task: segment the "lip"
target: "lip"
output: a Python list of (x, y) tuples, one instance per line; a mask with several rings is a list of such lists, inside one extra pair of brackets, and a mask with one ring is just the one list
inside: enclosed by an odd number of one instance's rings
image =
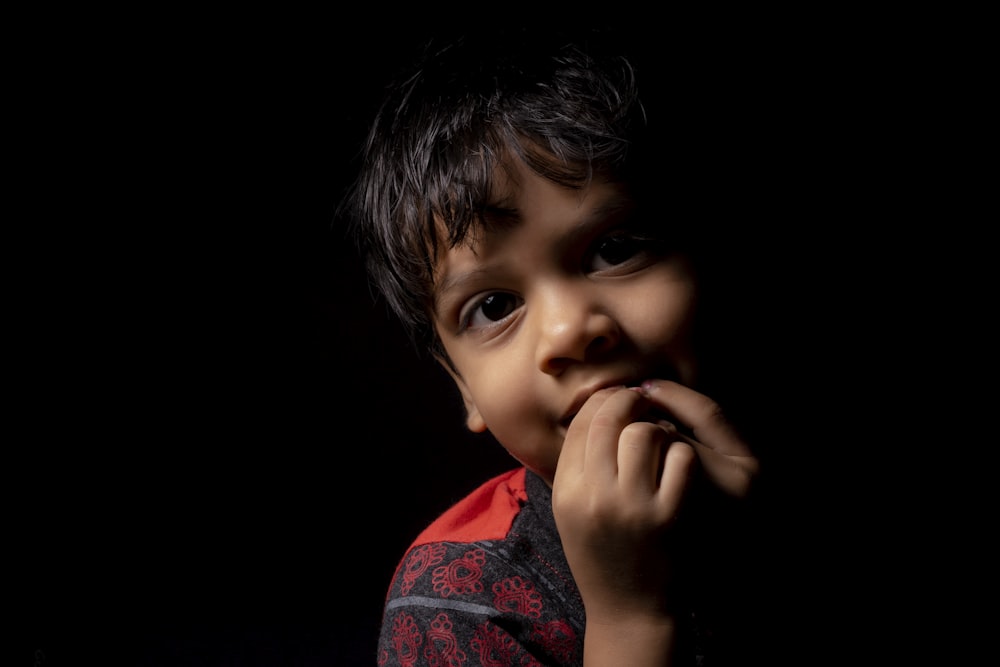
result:
[(592, 384), (579, 391), (575, 396), (568, 409), (558, 422), (564, 427), (568, 427), (577, 414), (592, 394), (602, 389), (619, 386), (635, 386), (637, 383), (629, 379), (614, 379), (603, 382)]

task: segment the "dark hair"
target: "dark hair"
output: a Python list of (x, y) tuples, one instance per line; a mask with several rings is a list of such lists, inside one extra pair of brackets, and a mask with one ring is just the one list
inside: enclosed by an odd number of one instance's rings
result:
[(639, 135), (648, 131), (646, 110), (638, 95), (639, 68), (614, 31), (591, 29), (577, 34), (520, 28), (432, 39), (425, 44), (420, 58), (391, 82), (360, 154), (360, 175), (342, 203), (372, 281), (418, 347), (442, 353), (431, 319), (434, 263), (443, 242), (451, 248), (465, 241), (485, 221), (481, 214), (489, 201), (493, 172), (511, 158), (520, 159), (537, 173), (567, 187), (582, 187), (595, 175), (631, 183), (644, 174), (638, 153), (646, 149)]

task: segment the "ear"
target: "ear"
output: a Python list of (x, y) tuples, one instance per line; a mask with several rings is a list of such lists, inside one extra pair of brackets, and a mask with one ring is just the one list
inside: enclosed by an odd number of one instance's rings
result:
[(459, 374), (445, 358), (439, 355), (435, 354), (435, 358), (446, 371), (453, 380), (460, 391), (466, 411), (466, 421), (467, 427), (471, 432), (481, 433), (487, 430), (486, 424), (476, 405), (466, 384)]

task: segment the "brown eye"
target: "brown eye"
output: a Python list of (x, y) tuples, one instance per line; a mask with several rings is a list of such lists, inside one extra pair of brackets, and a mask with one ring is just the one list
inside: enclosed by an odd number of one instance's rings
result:
[(496, 293), (498, 294), (492, 294), (484, 299), (480, 306), (482, 314), (490, 321), (497, 321), (507, 316), (514, 308), (516, 304), (514, 298), (508, 294)]
[(587, 271), (596, 272), (608, 271), (612, 269), (627, 270), (631, 267), (637, 267), (646, 265), (664, 254), (666, 249), (662, 242), (654, 237), (628, 229), (619, 229), (596, 240), (585, 264)]
[(462, 327), (466, 329), (476, 329), (489, 326), (494, 323), (502, 321), (517, 309), (524, 302), (521, 298), (514, 294), (503, 292), (492, 292), (473, 304), (463, 318)]
[(630, 259), (636, 254), (641, 251), (643, 245), (641, 241), (633, 237), (625, 235), (615, 235), (607, 237), (601, 241), (595, 254), (595, 258), (614, 266), (622, 263)]

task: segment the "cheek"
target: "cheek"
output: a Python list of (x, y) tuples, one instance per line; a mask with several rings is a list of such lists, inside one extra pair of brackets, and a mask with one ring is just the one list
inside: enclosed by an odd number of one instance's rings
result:
[(507, 363), (493, 365), (478, 371), (475, 382), (470, 385), (470, 389), (479, 410), (491, 431), (499, 439), (503, 440), (502, 435), (509, 430), (515, 431), (527, 424), (537, 422), (542, 417), (530, 383), (531, 375), (516, 363), (509, 360)]
[[(690, 282), (667, 281), (651, 285), (634, 307), (629, 309), (623, 320), (629, 339), (645, 354), (653, 356), (666, 355), (674, 368), (681, 374), (682, 381), (693, 381), (695, 362), (694, 343), (693, 339), (696, 307), (696, 291)], [(656, 294), (655, 298), (650, 298), (650, 294)]]
[(552, 422), (552, 416), (545, 411), (545, 402), (537, 395), (530, 366), (532, 357), (517, 363), (508, 357), (503, 364), (496, 364), (473, 371), (477, 380), (469, 388), (488, 429), (495, 439), (518, 461), (545, 476), (554, 471), (555, 465), (561, 445), (561, 438), (557, 436), (557, 427)]

